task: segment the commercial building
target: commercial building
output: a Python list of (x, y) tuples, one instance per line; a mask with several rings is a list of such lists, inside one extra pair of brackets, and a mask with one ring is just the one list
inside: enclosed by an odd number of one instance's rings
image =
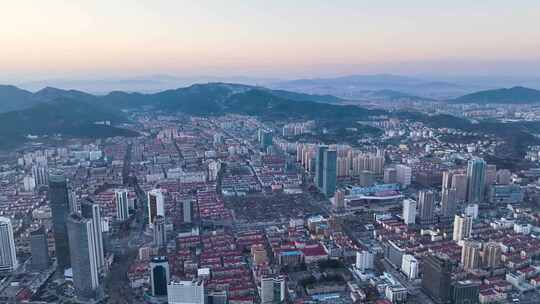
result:
[(436, 223), (436, 218), (434, 213), (435, 203), (435, 195), (433, 191), (429, 190), (423, 190), (419, 192), (418, 207), (418, 212), (421, 225), (427, 225)]
[(280, 303), (284, 303), (286, 296), (286, 281), (284, 276), (274, 276), (266, 277), (266, 276), (261, 278), (260, 291), (261, 304)]
[(81, 216), (92, 221), (93, 235), (95, 255), (99, 272), (104, 271), (106, 267), (106, 263), (104, 255), (103, 237), (102, 230), (102, 221), (100, 209), (99, 205), (94, 203), (90, 199), (85, 199), (81, 204)]
[(466, 281), (457, 281), (452, 284), (451, 293), (452, 304), (463, 304), (478, 303), (479, 299), (479, 289), (480, 285), (478, 283), (468, 280)]
[(413, 280), (419, 277), (419, 263), (417, 259), (412, 255), (408, 254), (404, 254), (402, 260), (402, 264), (401, 269), (403, 273), (407, 276), (409, 280)]
[(204, 281), (199, 281), (195, 280), (193, 281), (171, 281), (167, 286), (167, 292), (168, 304), (205, 304), (205, 292)]
[(409, 225), (413, 225), (415, 224), (416, 216), (416, 202), (413, 200), (409, 199), (405, 199), (404, 201), (403, 199), (403, 219), (405, 224)]
[(165, 216), (164, 201), (164, 196), (160, 189), (155, 189), (148, 192), (147, 197), (148, 208), (149, 226), (153, 226), (155, 219), (158, 215)]
[(49, 199), (52, 216), (52, 222), (55, 245), (55, 250), (58, 268), (62, 271), (70, 267), (70, 251), (69, 240), (66, 222), (70, 211), (68, 189), (67, 181), (62, 172), (54, 172), (49, 177), (49, 184), (48, 199)]
[(450, 294), (452, 265), (450, 260), (447, 257), (430, 254), (423, 258), (423, 268), (422, 287), (425, 292), (432, 300), (438, 304), (443, 304), (450, 303), (451, 298)]
[(11, 272), (15, 270), (18, 266), (18, 262), (17, 258), (13, 232), (13, 228), (10, 219), (6, 217), (0, 217), (0, 273), (3, 274)]
[(489, 196), (488, 198), (490, 203), (495, 204), (504, 204), (502, 205), (510, 204), (514, 204), (522, 202), (524, 198), (524, 193), (522, 189), (519, 185), (513, 184), (509, 184), (507, 185), (491, 185), (489, 188)]
[(126, 221), (129, 217), (129, 209), (128, 194), (127, 190), (123, 189), (115, 191), (116, 215), (117, 220), (122, 221)]
[(472, 203), (480, 203), (484, 201), (484, 197), (486, 181), (485, 177), (486, 173), (486, 162), (482, 159), (473, 159), (469, 160), (467, 170), (467, 202)]
[(79, 215), (72, 213), (67, 220), (67, 224), (69, 237), (71, 264), (73, 275), (73, 283), (76, 294), (79, 298), (86, 299), (91, 299), (96, 297), (99, 286), (98, 265), (98, 260), (95, 247), (96, 246), (94, 224), (92, 219), (85, 218)]
[(355, 265), (358, 270), (363, 271), (374, 268), (374, 262), (375, 254), (367, 250), (362, 250), (364, 251), (360, 251), (356, 252), (356, 261)]
[(163, 297), (167, 296), (167, 290), (170, 279), (170, 272), (167, 257), (162, 256), (152, 258), (150, 265), (150, 277), (151, 291), (151, 295), (155, 297)]
[(31, 259), (30, 266), (32, 270), (37, 271), (42, 271), (48, 268), (50, 263), (50, 259), (49, 255), (47, 239), (47, 234), (43, 226), (40, 227), (30, 232), (30, 243)]

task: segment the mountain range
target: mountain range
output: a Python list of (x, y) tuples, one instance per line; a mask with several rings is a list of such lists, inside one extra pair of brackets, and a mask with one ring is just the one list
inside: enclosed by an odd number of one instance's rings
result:
[[(468, 120), (446, 115), (431, 116), (419, 113), (391, 113), (381, 110), (372, 110), (348, 104), (347, 100), (329, 95), (301, 93), (240, 84), (218, 83), (207, 83), (149, 94), (114, 91), (104, 95), (95, 95), (75, 90), (65, 90), (48, 87), (34, 93), (11, 86), (0, 86), (0, 117), (0, 146), (6, 143), (24, 141), (28, 135), (42, 135), (61, 134), (66, 136), (89, 137), (136, 136), (136, 132), (116, 127), (118, 124), (129, 121), (122, 110), (133, 108), (145, 108), (168, 113), (181, 112), (193, 115), (219, 115), (229, 113), (255, 115), (264, 120), (291, 119), (313, 119), (331, 124), (338, 122), (355, 122), (376, 115), (392, 115), (407, 119), (423, 122), (432, 127), (447, 127), (467, 130), (471, 129), (492, 134), (497, 133), (501, 126), (497, 124), (471, 124)], [(484, 91), (458, 98), (452, 102), (491, 102), (496, 101), (503, 103), (534, 102), (539, 92), (535, 90), (518, 87), (518, 88)], [(540, 130), (540, 126), (532, 125), (514, 125), (504, 124), (505, 134), (510, 139), (519, 133), (528, 143), (535, 140), (524, 132), (534, 127), (534, 133)], [(385, 91), (386, 95), (404, 96), (401, 92)], [(112, 125), (95, 124), (100, 121), (110, 121)]]
[(527, 104), (540, 103), (540, 91), (538, 90), (517, 86), (515, 87), (481, 91), (465, 95), (452, 100), (452, 102), (459, 103), (493, 104)]

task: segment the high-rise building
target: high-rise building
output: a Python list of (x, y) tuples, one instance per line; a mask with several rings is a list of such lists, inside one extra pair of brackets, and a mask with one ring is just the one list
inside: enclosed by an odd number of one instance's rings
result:
[(443, 191), (446, 189), (452, 188), (452, 183), (453, 171), (450, 171), (446, 170), (448, 171), (443, 171), (442, 180), (442, 185), (441, 187)]
[(441, 203), (442, 215), (445, 218), (452, 219), (454, 216), (456, 212), (457, 198), (457, 192), (455, 188), (444, 188), (442, 191), (441, 199)]
[(283, 303), (285, 301), (286, 293), (286, 282), (284, 276), (272, 276), (270, 277), (261, 277), (261, 283), (260, 292), (261, 304), (279, 303)]
[(155, 189), (148, 192), (147, 197), (148, 206), (149, 224), (151, 227), (154, 223), (155, 219), (158, 215), (165, 216), (164, 205), (164, 198), (163, 194), (160, 189)]
[(168, 304), (205, 304), (205, 294), (204, 281), (200, 280), (195, 280), (193, 281), (172, 281), (168, 284), (167, 288)]
[(4, 274), (14, 271), (18, 266), (18, 262), (17, 258), (12, 225), (10, 219), (6, 217), (0, 217), (0, 273)]
[(386, 168), (385, 170), (384, 168), (383, 179), (384, 183), (390, 184), (397, 183), (397, 170), (394, 168)]
[(499, 266), (501, 262), (501, 258), (502, 252), (501, 246), (496, 242), (489, 242), (484, 245), (483, 252), (483, 265), (488, 268), (495, 268)]
[(418, 278), (419, 264), (418, 260), (412, 255), (410, 254), (404, 254), (402, 258), (402, 262), (401, 269), (404, 274), (411, 280)]
[(341, 209), (345, 208), (345, 190), (343, 189), (339, 189), (338, 191), (337, 189), (332, 200), (333, 206), (336, 210), (343, 210)]
[(128, 219), (129, 217), (129, 211), (128, 194), (127, 190), (123, 189), (115, 191), (115, 195), (116, 217), (118, 221), (124, 221)]
[(43, 226), (38, 227), (40, 228), (34, 230), (30, 232), (30, 241), (31, 261), (30, 265), (33, 271), (42, 271), (48, 268), (50, 261), (48, 247), (47, 238), (47, 234)]
[(329, 150), (324, 146), (320, 146), (317, 154), (317, 158), (322, 153), (322, 162), (320, 162), (320, 159), (317, 159), (317, 164), (319, 167), (316, 172), (317, 176), (317, 183), (320, 187), (320, 191), (325, 195), (329, 197), (333, 196), (336, 189), (337, 179), (337, 174), (336, 170), (337, 162), (337, 150)]
[(273, 140), (273, 133), (271, 130), (259, 129), (258, 133), (258, 137), (259, 143), (262, 149), (266, 151), (268, 147), (272, 146)]
[(192, 223), (193, 219), (193, 202), (190, 200), (185, 200), (183, 201), (182, 202), (183, 218), (183, 222), (186, 223)]
[(461, 214), (463, 215), (455, 215), (454, 219), (453, 230), (453, 240), (457, 242), (470, 237), (471, 235), (473, 218), (470, 216), (465, 215)]
[(95, 246), (96, 242), (94, 238), (95, 232), (92, 219), (85, 218), (77, 214), (73, 213), (67, 218), (71, 261), (71, 266), (73, 274), (73, 283), (76, 294), (79, 298), (88, 299), (95, 298), (99, 285), (98, 264)]
[(160, 248), (165, 246), (167, 241), (165, 225), (165, 218), (162, 216), (158, 215), (155, 220), (154, 225), (153, 231), (154, 235), (154, 243), (156, 247)]
[(83, 218), (90, 219), (92, 222), (94, 246), (94, 253), (96, 260), (98, 269), (100, 272), (105, 270), (106, 266), (106, 263), (104, 255), (104, 251), (102, 229), (102, 221), (101, 216), (100, 209), (99, 205), (94, 203), (89, 199), (84, 199), (81, 204), (81, 214)]
[(457, 201), (462, 202), (466, 201), (467, 197), (467, 175), (462, 173), (452, 174), (452, 184), (451, 188), (457, 189), (456, 190), (456, 195)]
[(32, 167), (32, 177), (33, 177), (35, 181), (35, 185), (39, 188), (40, 186), (44, 186), (48, 184), (49, 175), (47, 166), (45, 165), (35, 165), (33, 166)]
[(59, 269), (64, 270), (70, 267), (70, 250), (68, 232), (66, 223), (70, 209), (69, 204), (69, 198), (67, 180), (62, 172), (55, 172), (49, 176), (49, 187), (48, 196), (50, 203), (52, 218), (53, 233), (55, 242), (55, 250), (57, 261), (57, 265)]
[(472, 281), (468, 280), (466, 281), (457, 281), (452, 284), (451, 292), (451, 296), (452, 304), (465, 304), (478, 303), (479, 299), (479, 284)]
[(461, 261), (464, 270), (477, 269), (480, 267), (481, 263), (480, 257), (480, 253), (482, 246), (481, 242), (470, 241), (466, 241), (463, 243)]
[(168, 261), (166, 256), (162, 256), (152, 258), (150, 265), (150, 276), (151, 292), (152, 296), (159, 297), (163, 297), (167, 296), (167, 287), (169, 283), (170, 279), (170, 274)]
[(452, 265), (450, 259), (444, 256), (440, 256), (431, 254), (423, 258), (423, 266), (422, 287), (429, 297), (439, 304), (443, 304), (450, 303), (451, 298), (450, 293)]
[(401, 164), (399, 164), (395, 166), (397, 173), (396, 171), (397, 179), (397, 183), (398, 183), (404, 188), (408, 187), (411, 183), (412, 177), (412, 168), (408, 166)]
[(482, 159), (473, 159), (468, 162), (467, 173), (467, 201), (470, 203), (482, 203), (484, 199), (485, 187), (486, 162)]
[(420, 220), (420, 224), (424, 225), (429, 224), (435, 224), (436, 220), (434, 212), (434, 204), (435, 196), (433, 191), (429, 190), (422, 190), (419, 192), (418, 205), (418, 210)]
[(315, 172), (314, 181), (317, 188), (321, 189), (323, 188), (324, 164), (324, 157), (325, 151), (329, 150), (328, 149), (328, 146), (323, 145), (319, 145), (317, 148), (316, 155), (316, 161)]
[(356, 254), (356, 265), (355, 265), (358, 270), (364, 271), (368, 269), (373, 269), (374, 267), (374, 261), (375, 257), (374, 253), (371, 252), (367, 250), (362, 250), (364, 251), (357, 251)]
[(405, 224), (408, 225), (414, 225), (416, 220), (416, 202), (413, 200), (409, 199), (405, 199), (404, 201), (403, 199), (403, 219)]

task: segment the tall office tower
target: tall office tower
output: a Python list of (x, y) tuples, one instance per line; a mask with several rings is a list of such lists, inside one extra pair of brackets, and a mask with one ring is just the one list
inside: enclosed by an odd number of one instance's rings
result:
[(273, 132), (270, 130), (259, 129), (258, 135), (259, 143), (262, 149), (265, 150), (272, 145), (273, 141)]
[(70, 250), (68, 234), (66, 223), (69, 212), (69, 198), (67, 181), (62, 172), (53, 172), (49, 177), (49, 187), (48, 196), (51, 208), (53, 233), (55, 242), (55, 250), (57, 261), (57, 265), (62, 271), (70, 267)]
[(33, 165), (32, 168), (32, 175), (35, 181), (36, 186), (39, 188), (40, 186), (44, 186), (48, 184), (49, 175), (47, 166), (45, 165)]
[(479, 242), (469, 241), (465, 241), (463, 244), (462, 251), (461, 262), (465, 270), (476, 269), (480, 267), (481, 263), (480, 256), (480, 252), (482, 248), (482, 244)]
[(452, 265), (450, 259), (444, 256), (439, 256), (431, 254), (423, 258), (423, 266), (422, 287), (426, 294), (437, 303), (450, 303), (450, 290)]
[(152, 226), (155, 220), (155, 217), (159, 215), (164, 216), (165, 216), (164, 205), (164, 198), (163, 194), (160, 189), (156, 189), (149, 191), (147, 195), (148, 209), (149, 221), (149, 225)]
[(404, 188), (408, 187), (411, 183), (412, 177), (412, 171), (411, 167), (405, 165), (399, 164), (395, 166), (397, 173), (397, 183), (398, 183)]
[(73, 283), (75, 290), (77, 296), (84, 299), (91, 299), (96, 297), (96, 292), (99, 286), (98, 267), (95, 246), (96, 242), (94, 238), (95, 234), (93, 224), (93, 220), (85, 218), (77, 214), (72, 213), (67, 220), (71, 258), (71, 266), (73, 274)]
[(397, 170), (394, 168), (388, 168), (384, 169), (383, 179), (384, 183), (391, 184), (397, 183)]
[(0, 217), (0, 273), (4, 274), (11, 272), (17, 268), (18, 264), (15, 245), (12, 225), (10, 219), (6, 217)]
[(328, 198), (334, 195), (336, 188), (337, 180), (337, 176), (336, 167), (337, 157), (336, 150), (325, 150), (323, 157), (323, 184), (322, 191)]
[(285, 293), (286, 289), (285, 282), (285, 276), (273, 276), (271, 277), (261, 277), (261, 283), (260, 292), (261, 304), (282, 303), (285, 299), (286, 294)]
[(434, 213), (434, 202), (435, 196), (433, 191), (429, 190), (422, 190), (419, 192), (418, 207), (420, 220), (420, 224), (424, 225), (427, 224), (431, 224), (435, 223), (436, 219)]
[(453, 232), (453, 240), (457, 242), (470, 237), (470, 235), (471, 237), (473, 217), (465, 215), (461, 214), (463, 215), (455, 215), (454, 219)]
[(317, 147), (316, 156), (315, 174), (314, 181), (317, 188), (321, 189), (323, 188), (324, 164), (324, 157), (325, 151), (329, 150), (328, 149), (328, 146), (320, 145)]
[(507, 185), (511, 183), (512, 175), (512, 174), (509, 170), (505, 169), (500, 169), (502, 170), (498, 170), (497, 173), (496, 183), (502, 185)]
[(158, 297), (162, 297), (167, 296), (167, 287), (169, 283), (170, 279), (170, 274), (168, 261), (166, 256), (162, 256), (151, 258), (150, 267), (150, 276), (151, 292), (152, 296)]
[(158, 215), (155, 220), (154, 225), (153, 231), (154, 235), (154, 243), (156, 247), (161, 248), (165, 246), (167, 240), (166, 235), (165, 222), (165, 218), (162, 216)]
[(40, 228), (34, 230), (30, 232), (30, 241), (31, 261), (30, 265), (33, 271), (41, 271), (46, 270), (49, 266), (50, 261), (49, 256), (47, 238), (47, 234), (43, 226), (38, 227)]
[(480, 287), (478, 283), (468, 280), (466, 281), (458, 281), (453, 283), (451, 289), (451, 299), (453, 304), (467, 304), (478, 303), (479, 299), (479, 289)]
[(122, 221), (126, 221), (129, 217), (129, 211), (128, 194), (127, 190), (123, 189), (115, 191), (115, 195), (116, 215), (117, 220)]
[(81, 214), (83, 218), (89, 219), (92, 221), (93, 227), (94, 252), (94, 256), (96, 257), (97, 266), (99, 271), (104, 271), (106, 267), (106, 263), (104, 255), (103, 239), (102, 230), (102, 221), (101, 216), (100, 209), (99, 205), (94, 203), (89, 199), (85, 199), (81, 204)]
[(404, 201), (403, 199), (403, 215), (404, 223), (407, 225), (413, 225), (415, 224), (416, 216), (416, 202), (413, 200), (409, 199), (405, 199)]
[(453, 174), (452, 179), (452, 188), (456, 189), (456, 195), (457, 201), (462, 202), (466, 201), (467, 195), (467, 175), (465, 174), (460, 173), (458, 174)]
[(182, 202), (183, 218), (183, 222), (186, 223), (192, 223), (193, 219), (193, 202), (190, 200), (185, 200), (183, 201)]
[(488, 268), (495, 268), (499, 266), (501, 262), (501, 258), (502, 252), (500, 245), (496, 242), (489, 242), (484, 245), (483, 252), (483, 265)]
[(362, 170), (364, 171), (360, 172), (359, 179), (359, 186), (363, 187), (367, 187), (371, 186), (375, 183), (374, 179), (374, 174), (372, 171), (366, 170)]
[(206, 294), (203, 280), (194, 280), (192, 281), (171, 281), (167, 286), (168, 304), (205, 304)]
[(445, 170), (447, 171), (443, 171), (442, 180), (442, 185), (441, 187), (443, 191), (446, 189), (452, 188), (452, 181), (453, 171), (451, 171)]
[(454, 216), (456, 212), (457, 198), (457, 192), (455, 188), (446, 188), (442, 190), (441, 202), (442, 216), (446, 218), (452, 219)]
[(483, 159), (473, 159), (468, 162), (467, 173), (467, 201), (470, 203), (480, 203), (484, 201), (485, 185), (486, 164)]

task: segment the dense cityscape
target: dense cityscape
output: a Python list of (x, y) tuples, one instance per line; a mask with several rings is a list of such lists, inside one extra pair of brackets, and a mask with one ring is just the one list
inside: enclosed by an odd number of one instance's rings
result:
[(0, 286), (0, 298), (3, 302), (118, 303), (373, 303), (491, 303), (509, 301), (536, 303), (540, 278), (540, 251), (538, 202), (540, 198), (538, 151), (533, 145), (522, 158), (524, 164), (508, 169), (486, 161), (496, 155), (497, 147), (506, 143), (497, 137), (444, 128), (433, 128), (416, 121), (377, 116), (361, 123), (381, 129), (376, 135), (360, 132), (355, 145), (340, 143), (342, 133), (330, 133), (331, 145), (317, 139), (330, 134), (318, 121), (271, 120), (263, 121), (254, 116), (239, 115), (199, 116), (134, 110), (127, 112), (132, 122), (123, 126), (141, 135), (100, 139), (71, 138), (34, 140), (19, 149), (2, 154), (1, 181), (1, 267), (4, 277)]
[(1, 2), (0, 18), (0, 304), (540, 304), (540, 0), (492, 1), (230, 0), (146, 0), (14, 0)]

